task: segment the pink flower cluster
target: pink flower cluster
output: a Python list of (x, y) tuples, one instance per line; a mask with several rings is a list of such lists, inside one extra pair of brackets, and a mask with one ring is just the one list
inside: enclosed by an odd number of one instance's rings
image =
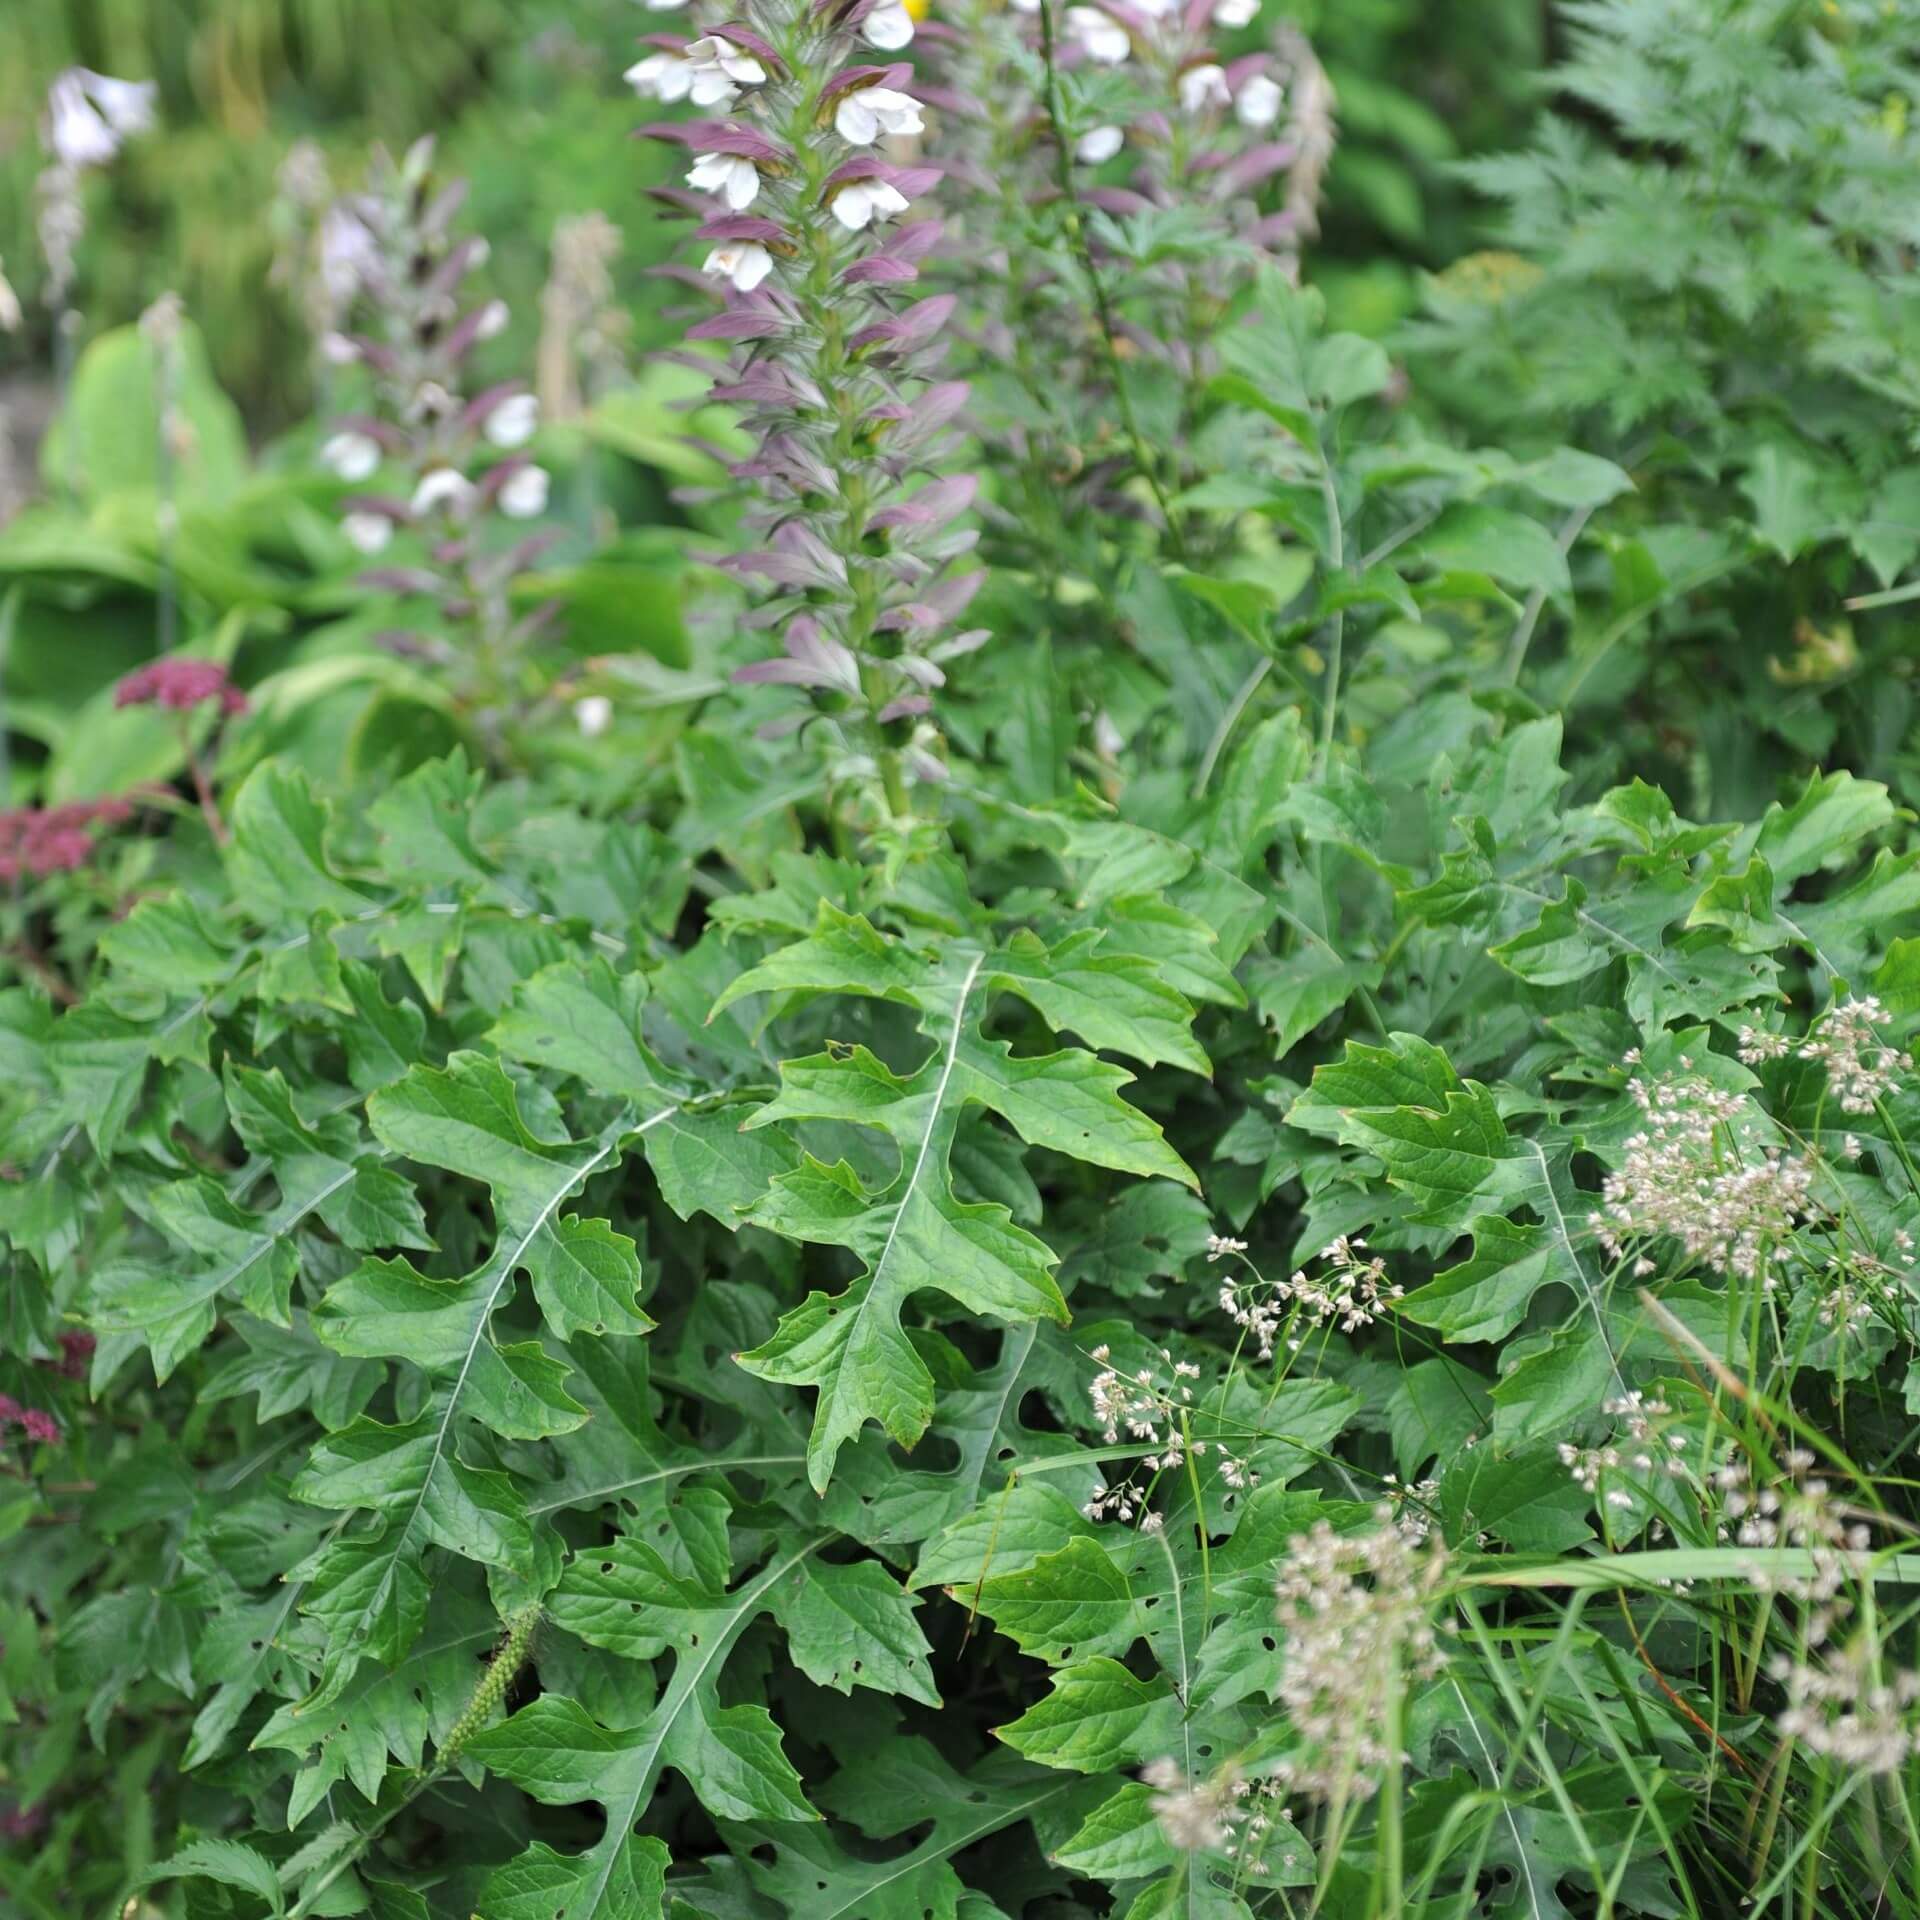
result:
[(56, 1418), (41, 1409), (24, 1407), (10, 1396), (0, 1392), (0, 1434), (12, 1426), (18, 1426), (29, 1440), (56, 1445), (63, 1435)]
[(246, 695), (231, 682), (225, 667), (214, 661), (183, 657), (169, 657), (152, 662), (125, 677), (115, 690), (115, 708), (151, 705), (185, 713), (209, 701), (218, 701), (222, 714), (235, 716), (249, 710)]
[(122, 824), (133, 814), (130, 802), (111, 796), (96, 800), (72, 802), (50, 808), (22, 808), (0, 813), (0, 881), (10, 882), (76, 870), (85, 864), (94, 850), (94, 829)]
[(87, 1371), (88, 1363), (96, 1349), (97, 1339), (92, 1333), (81, 1330), (62, 1330), (57, 1337), (61, 1352), (59, 1360), (46, 1360), (39, 1363), (65, 1378), (74, 1379), (83, 1378)]

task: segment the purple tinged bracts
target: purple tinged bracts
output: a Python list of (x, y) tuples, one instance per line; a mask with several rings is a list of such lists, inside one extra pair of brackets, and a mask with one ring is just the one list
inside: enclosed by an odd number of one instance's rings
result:
[[(467, 391), (473, 349), (499, 335), (510, 317), (499, 300), (461, 301), (463, 283), (489, 256), (485, 241), (449, 230), (465, 198), (463, 185), (435, 186), (432, 141), (422, 141), (397, 162), (378, 153), (366, 191), (335, 208), (332, 223), (357, 237), (343, 263), (339, 313), (356, 324), (336, 336), (335, 358), (370, 375), (374, 409), (338, 419), (320, 451), (323, 465), (353, 486), (379, 478), (382, 490), (356, 492), (338, 502), (342, 538), (359, 555), (388, 557), (358, 579), (369, 590), (432, 601), (431, 625), (454, 631), (405, 643), (447, 666), (458, 698), (477, 715), (476, 738), (491, 748), (512, 712), (513, 689), (524, 680), (519, 657), (551, 616), (525, 613), (511, 591), (552, 538), (544, 529), (526, 530), (548, 509), (549, 473), (528, 450), (540, 428), (540, 404), (522, 381), (501, 381)], [(412, 542), (404, 557), (387, 552), (402, 539)]]
[(780, 652), (737, 671), (742, 686), (799, 688), (828, 723), (839, 778), (867, 782), (894, 816), (909, 810), (909, 783), (941, 774), (929, 695), (946, 677), (930, 656), (968, 592), (943, 593), (946, 566), (976, 538), (959, 520), (973, 501), (975, 481), (934, 469), (968, 389), (950, 378), (930, 384), (919, 363), (941, 345), (956, 302), (947, 294), (901, 304), (895, 289), (915, 281), (941, 230), (919, 204), (939, 188), (944, 172), (897, 145), (923, 132), (922, 95), (909, 64), (861, 59), (866, 45), (891, 50), (916, 36), (902, 0), (752, 0), (744, 14), (682, 43), (662, 36), (631, 78), (657, 99), (723, 102), (724, 117), (643, 129), (695, 156), (686, 185), (657, 197), (698, 213), (699, 274), (721, 308), (688, 328), (689, 347), (731, 348), (733, 362), (715, 377), (710, 397), (732, 407), (756, 446), (726, 468), (750, 497), (746, 521), (759, 542), (714, 564), (762, 589), (740, 626), (781, 632)]

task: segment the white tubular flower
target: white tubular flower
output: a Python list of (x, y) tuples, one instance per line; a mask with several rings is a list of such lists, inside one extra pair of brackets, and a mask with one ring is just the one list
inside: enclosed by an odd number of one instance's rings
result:
[(364, 555), (372, 556), (384, 551), (392, 539), (393, 525), (384, 515), (366, 512), (354, 512), (346, 515), (341, 524), (343, 535), (354, 548)]
[(836, 192), (830, 209), (838, 222), (849, 231), (863, 231), (877, 219), (886, 219), (907, 210), (910, 201), (896, 188), (878, 177), (849, 182)]
[(1243, 84), (1234, 101), (1236, 118), (1244, 126), (1254, 129), (1269, 127), (1278, 119), (1284, 100), (1283, 89), (1266, 74), (1254, 74)]
[(626, 71), (624, 79), (640, 96), (671, 104), (687, 98), (694, 77), (688, 61), (674, 53), (656, 52), (642, 59)]
[(1087, 54), (1098, 65), (1119, 65), (1127, 59), (1131, 44), (1125, 29), (1108, 14), (1093, 6), (1070, 6), (1065, 17), (1066, 28), (1080, 43)]
[(589, 695), (576, 702), (573, 710), (576, 723), (582, 736), (589, 739), (601, 737), (610, 727), (613, 711), (611, 699), (602, 695)]
[(328, 210), (321, 223), (318, 245), (320, 279), (333, 306), (343, 311), (360, 291), (368, 274), (377, 270), (381, 262), (378, 244), (364, 222), (346, 207), (336, 206)]
[(484, 428), (485, 437), (494, 446), (508, 451), (525, 445), (533, 436), (539, 425), (539, 402), (532, 393), (513, 394), (501, 401), (488, 416)]
[(438, 467), (425, 474), (417, 486), (409, 508), (415, 517), (424, 518), (444, 506), (455, 511), (463, 510), (471, 500), (474, 490), (471, 482), (451, 467)]
[(545, 468), (530, 464), (515, 471), (501, 488), (497, 498), (500, 509), (508, 518), (520, 520), (536, 518), (546, 511), (550, 489), (550, 477)]
[(1187, 69), (1179, 78), (1179, 97), (1182, 110), (1191, 116), (1230, 105), (1231, 97), (1223, 69), (1216, 64), (1209, 63)]
[(369, 478), (379, 467), (381, 460), (381, 447), (371, 436), (355, 431), (344, 431), (333, 436), (321, 447), (321, 463), (342, 480), (356, 484)]
[(770, 252), (757, 242), (729, 242), (716, 247), (708, 254), (702, 270), (711, 277), (728, 280), (739, 292), (751, 292), (765, 280), (772, 269), (773, 261)]
[(1085, 164), (1098, 166), (1110, 160), (1123, 148), (1125, 137), (1124, 130), (1116, 125), (1101, 125), (1082, 135), (1076, 144), (1076, 155)]
[(511, 316), (509, 307), (504, 300), (495, 299), (487, 303), (479, 317), (475, 338), (482, 341), (493, 339), (503, 333), (509, 324)]
[(1259, 9), (1259, 0), (1216, 0), (1210, 15), (1214, 24), (1227, 30), (1238, 30), (1250, 25), (1257, 16)]
[(690, 97), (695, 106), (720, 107), (730, 106), (738, 97), (740, 88), (764, 83), (768, 75), (760, 61), (728, 41), (712, 34), (690, 43), (684, 56), (690, 70)]
[(156, 116), (157, 84), (153, 82), (129, 82), (80, 68), (77, 73), (80, 84), (115, 133), (124, 138), (146, 132), (154, 126)]
[(687, 4), (687, 0), (643, 0), (646, 10), (652, 12), (671, 12), (680, 10)]
[(57, 161), (70, 168), (98, 167), (110, 163), (119, 151), (120, 140), (106, 119), (91, 104), (82, 85), (79, 70), (72, 70), (57, 77), (47, 96), (44, 136), (47, 148)]
[(857, 89), (842, 97), (835, 112), (835, 126), (842, 139), (855, 146), (869, 146), (883, 135), (891, 138), (918, 134), (925, 129), (919, 102), (903, 92), (876, 85)]
[(760, 190), (760, 176), (753, 162), (742, 156), (720, 153), (701, 154), (686, 176), (688, 184), (696, 189), (721, 196), (732, 211), (742, 211), (753, 203)]
[(909, 45), (914, 38), (915, 26), (913, 18), (901, 0), (882, 0), (866, 16), (859, 28), (860, 36), (868, 45), (887, 51), (896, 51)]

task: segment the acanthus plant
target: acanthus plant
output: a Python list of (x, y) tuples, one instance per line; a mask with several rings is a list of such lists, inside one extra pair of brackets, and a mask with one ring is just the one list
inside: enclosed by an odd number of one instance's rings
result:
[(455, 231), (465, 184), (436, 181), (433, 142), (427, 138), (397, 162), (378, 151), (367, 189), (337, 206), (323, 223), (324, 273), (354, 293), (344, 305), (347, 325), (321, 343), (335, 365), (362, 367), (369, 376), (372, 408), (334, 421), (321, 459), (339, 479), (360, 490), (342, 499), (342, 532), (358, 554), (382, 562), (361, 574), (364, 584), (431, 608), (426, 625), (388, 632), (384, 645), (433, 669), (463, 709), (481, 748), (495, 758), (533, 693), (527, 656), (555, 617), (551, 602), (523, 606), (516, 588), (558, 536), (545, 520), (551, 476), (526, 450), (539, 427), (539, 403), (523, 383), (509, 380), (470, 391), (470, 364), (475, 351), (502, 331), (510, 318), (502, 300), (462, 294), (466, 282), (488, 257), (485, 239)]
[[(1045, 571), (1087, 556), (1093, 512), (1140, 516), (1130, 494), (1144, 484), (1171, 556), (1185, 559), (1198, 527), (1177, 517), (1172, 500), (1205, 469), (1209, 378), (1220, 370), (1215, 335), (1235, 321), (1263, 264), (1297, 279), (1301, 248), (1317, 234), (1318, 198), (1333, 145), (1332, 92), (1306, 38), (1291, 26), (1274, 30), (1266, 47), (1226, 51), (1258, 18), (1247, 0), (1150, 0), (1142, 6), (1019, 0), (1011, 11), (979, 5), (963, 11), (958, 30), (933, 37), (931, 61), (943, 84), (934, 96), (950, 109), (940, 149), (953, 163), (963, 235), (948, 268), (966, 290), (988, 375), (980, 381), (975, 413), (1025, 484), (990, 521), (996, 535)], [(1064, 363), (1042, 345), (1064, 331), (1077, 341)]]
[(982, 576), (949, 571), (978, 536), (958, 523), (974, 499), (974, 477), (940, 471), (967, 386), (929, 373), (956, 304), (953, 294), (910, 295), (940, 223), (914, 207), (939, 180), (939, 168), (888, 158), (894, 144), (924, 131), (907, 64), (873, 65), (862, 53), (899, 44), (912, 23), (896, 4), (823, 6), (772, 0), (689, 41), (662, 34), (627, 77), (640, 93), (668, 102), (685, 98), (725, 116), (649, 128), (693, 156), (679, 203), (702, 215), (700, 280), (720, 295), (723, 309), (689, 328), (691, 341), (725, 343), (733, 355), (712, 396), (735, 407), (757, 448), (732, 468), (752, 499), (747, 522), (763, 544), (719, 564), (763, 585), (754, 625), (779, 630), (779, 652), (739, 672), (741, 682), (799, 686), (834, 730), (833, 777), (877, 788), (885, 815), (911, 815), (910, 787), (945, 775), (931, 704), (948, 662), (986, 637), (957, 624)]

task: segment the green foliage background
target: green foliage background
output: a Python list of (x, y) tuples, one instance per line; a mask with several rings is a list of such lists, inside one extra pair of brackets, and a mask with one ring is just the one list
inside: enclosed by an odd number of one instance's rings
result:
[[(369, 137), (440, 133), (518, 313), (492, 371), (522, 364), (553, 217), (597, 207), (625, 222), (638, 348), (665, 338), (645, 268), (678, 237), (647, 206), (665, 165), (628, 140), (630, 5), (212, 0), (36, 7), (6, 155), (8, 261), (22, 241), (34, 91), (56, 64), (160, 78), (167, 128), (138, 145), (94, 205), (88, 337), (47, 449), (44, 495), (0, 533), (7, 800), (28, 808), (136, 796), (87, 859), (0, 898), (0, 1914), (25, 1920), (1882, 1920), (1920, 1917), (1920, 204), (1912, 194), (1920, 35), (1881, 0), (1322, 1), (1297, 15), (1327, 62), (1343, 128), (1305, 289), (1250, 274), (1223, 306), (1216, 365), (1186, 393), (1150, 363), (1130, 390), (1181, 444), (1129, 449), (1103, 368), (1057, 369), (1081, 416), (1035, 461), (1001, 389), (968, 422), (986, 647), (955, 657), (936, 704), (948, 775), (898, 810), (869, 767), (821, 753), (836, 707), (739, 682), (769, 650), (755, 601), (711, 562), (747, 542), (723, 460), (740, 443), (684, 366), (644, 364), (531, 451), (552, 475), (551, 542), (518, 590), (561, 623), (496, 708), (435, 660), (406, 572), (368, 579), (286, 315), (264, 320), (265, 193), (289, 136), (313, 131), (347, 172)], [(1377, 1790), (1238, 1795), (1322, 1759), (1289, 1704), (1300, 1681), (1274, 1590), (1304, 1537), (1362, 1538), (1392, 1512), (1404, 1592), (1362, 1591), (1339, 1697), (1385, 1745)], [(1638, 1081), (1721, 1104), (1690, 1193), (1801, 1164), (1820, 1204), (1774, 1209), (1754, 1257), (1598, 1219), (1607, 1183), (1637, 1177)], [(115, 684), (165, 644), (235, 677), (247, 710), (120, 707)], [(1179, 215), (1111, 229), (1108, 286), (1124, 313), (1195, 243)], [(1183, 1845), (1150, 1771), (1271, 1811), (1257, 1873), (1239, 1830)], [(1873, 995), (1884, 1072), (1843, 1108), (1828, 1067), (1836, 1010)], [(1794, 1731), (1809, 1676), (1884, 1720), (1889, 1765), (1846, 1759), (1830, 1723)], [(165, 454), (151, 422), (163, 377), (152, 340), (125, 321), (179, 281), (186, 327)], [(1439, 1668), (1378, 1624), (1444, 1544), (1429, 1600), (1449, 1629)], [(1053, 213), (1008, 234), (1053, 292), (1083, 264)], [(1391, 1295), (1315, 1313), (1359, 1237)], [(1285, 1331), (1268, 1355), (1220, 1302), (1266, 1300)], [(1095, 1396), (1150, 1383), (1144, 1433)]]

